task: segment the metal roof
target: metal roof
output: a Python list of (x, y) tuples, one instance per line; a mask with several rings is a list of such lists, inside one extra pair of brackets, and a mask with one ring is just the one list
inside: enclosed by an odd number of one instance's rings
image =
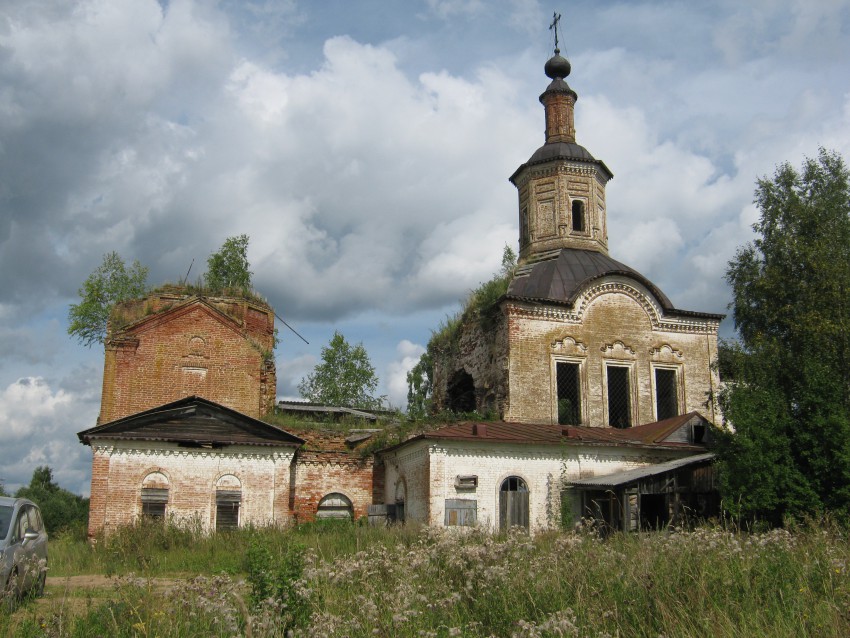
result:
[(725, 315), (680, 310), (675, 308), (667, 296), (654, 284), (639, 272), (601, 252), (590, 250), (570, 248), (564, 248), (551, 253), (551, 257), (518, 268), (517, 272), (509, 286), (506, 298), (520, 300), (555, 302), (572, 306), (581, 292), (592, 282), (606, 276), (618, 275), (632, 279), (646, 287), (656, 299), (666, 314), (698, 317), (718, 320), (722, 320)]
[(534, 152), (527, 162), (521, 165), (509, 178), (515, 185), (517, 176), (527, 167), (553, 161), (575, 161), (597, 165), (609, 180), (613, 178), (613, 174), (603, 162), (594, 158), (590, 152), (582, 146), (573, 142), (565, 142), (560, 141), (546, 143)]
[(647, 466), (642, 468), (615, 473), (608, 475), (570, 481), (571, 486), (583, 488), (613, 488), (618, 487), (693, 465), (709, 462), (715, 458), (715, 453), (703, 453)]
[(299, 412), (319, 414), (331, 414), (348, 415), (372, 421), (377, 420), (377, 416), (370, 412), (347, 407), (331, 406), (306, 402), (286, 400), (282, 400), (278, 402), (278, 409), (282, 411)]
[(230, 408), (197, 396), (190, 396), (182, 399), (79, 432), (78, 437), (81, 443), (89, 445), (96, 439), (121, 440), (141, 440), (171, 442), (180, 444), (217, 447), (235, 444), (269, 446), (287, 446), (298, 447), (303, 443), (302, 439), (276, 426), (248, 416)]

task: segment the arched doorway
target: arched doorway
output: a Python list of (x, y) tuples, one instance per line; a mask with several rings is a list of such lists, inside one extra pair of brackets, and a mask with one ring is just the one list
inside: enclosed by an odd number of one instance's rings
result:
[(349, 498), (340, 493), (331, 493), (322, 498), (317, 508), (316, 519), (353, 520), (353, 505)]
[(519, 526), (529, 530), (529, 491), (526, 483), (522, 478), (515, 476), (505, 478), (500, 487), (499, 498), (499, 529), (506, 531), (511, 527)]
[(476, 410), (475, 386), (472, 376), (462, 369), (455, 372), (450, 379), (447, 385), (446, 407), (452, 412), (459, 413), (472, 412)]

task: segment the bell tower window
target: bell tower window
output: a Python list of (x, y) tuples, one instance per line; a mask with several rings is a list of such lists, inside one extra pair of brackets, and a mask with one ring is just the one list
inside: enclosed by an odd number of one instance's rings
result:
[(579, 200), (573, 200), (571, 209), (572, 215), (572, 232), (585, 232), (585, 206), (583, 201)]

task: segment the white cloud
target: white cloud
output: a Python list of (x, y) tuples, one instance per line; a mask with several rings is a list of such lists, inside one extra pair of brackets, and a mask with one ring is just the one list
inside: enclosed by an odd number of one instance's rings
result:
[(407, 379), (407, 374), (418, 362), (421, 356), (425, 352), (425, 348), (408, 340), (403, 340), (397, 344), (396, 351), (397, 358), (388, 364), (385, 379), (385, 385), (388, 390), (388, 398), (391, 405), (405, 409), (407, 404), (407, 394), (408, 390)]
[(38, 465), (49, 465), (54, 471), (54, 475), (59, 484), (81, 493), (88, 493), (90, 452), (77, 441), (76, 432), (94, 426), (97, 414), (98, 404), (89, 393), (78, 394), (61, 389), (54, 389), (43, 377), (23, 377), (0, 391), (0, 430), (3, 434), (3, 447), (0, 460), (3, 470), (2, 480), (12, 489), (29, 482), (33, 471)]

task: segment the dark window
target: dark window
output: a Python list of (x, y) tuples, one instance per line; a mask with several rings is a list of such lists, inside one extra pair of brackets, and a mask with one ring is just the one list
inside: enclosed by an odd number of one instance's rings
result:
[(445, 526), (474, 526), (477, 521), (477, 500), (473, 499), (446, 499), (445, 504)]
[(239, 525), (239, 510), (241, 502), (241, 490), (226, 490), (218, 489), (216, 495), (216, 531), (224, 530), (237, 529)]
[(678, 399), (676, 371), (667, 369), (655, 369), (657, 419), (662, 420), (673, 417), (678, 415)]
[(450, 411), (457, 413), (464, 413), (476, 411), (476, 402), (474, 382), (472, 376), (462, 369), (454, 373), (449, 381), (447, 389), (447, 406)]
[(572, 230), (576, 232), (585, 232), (585, 217), (584, 202), (577, 200), (573, 200), (572, 205)]
[(556, 362), (556, 376), (558, 407), (558, 423), (564, 425), (579, 425), (581, 421), (581, 390), (579, 373), (580, 365), (576, 363)]
[(631, 426), (631, 408), (629, 368), (620, 366), (607, 366), (608, 398), (608, 407), (609, 425), (618, 428), (626, 428)]
[(141, 492), (142, 510), (143, 517), (161, 519), (165, 517), (166, 507), (168, 500), (168, 489), (156, 488), (142, 488)]

